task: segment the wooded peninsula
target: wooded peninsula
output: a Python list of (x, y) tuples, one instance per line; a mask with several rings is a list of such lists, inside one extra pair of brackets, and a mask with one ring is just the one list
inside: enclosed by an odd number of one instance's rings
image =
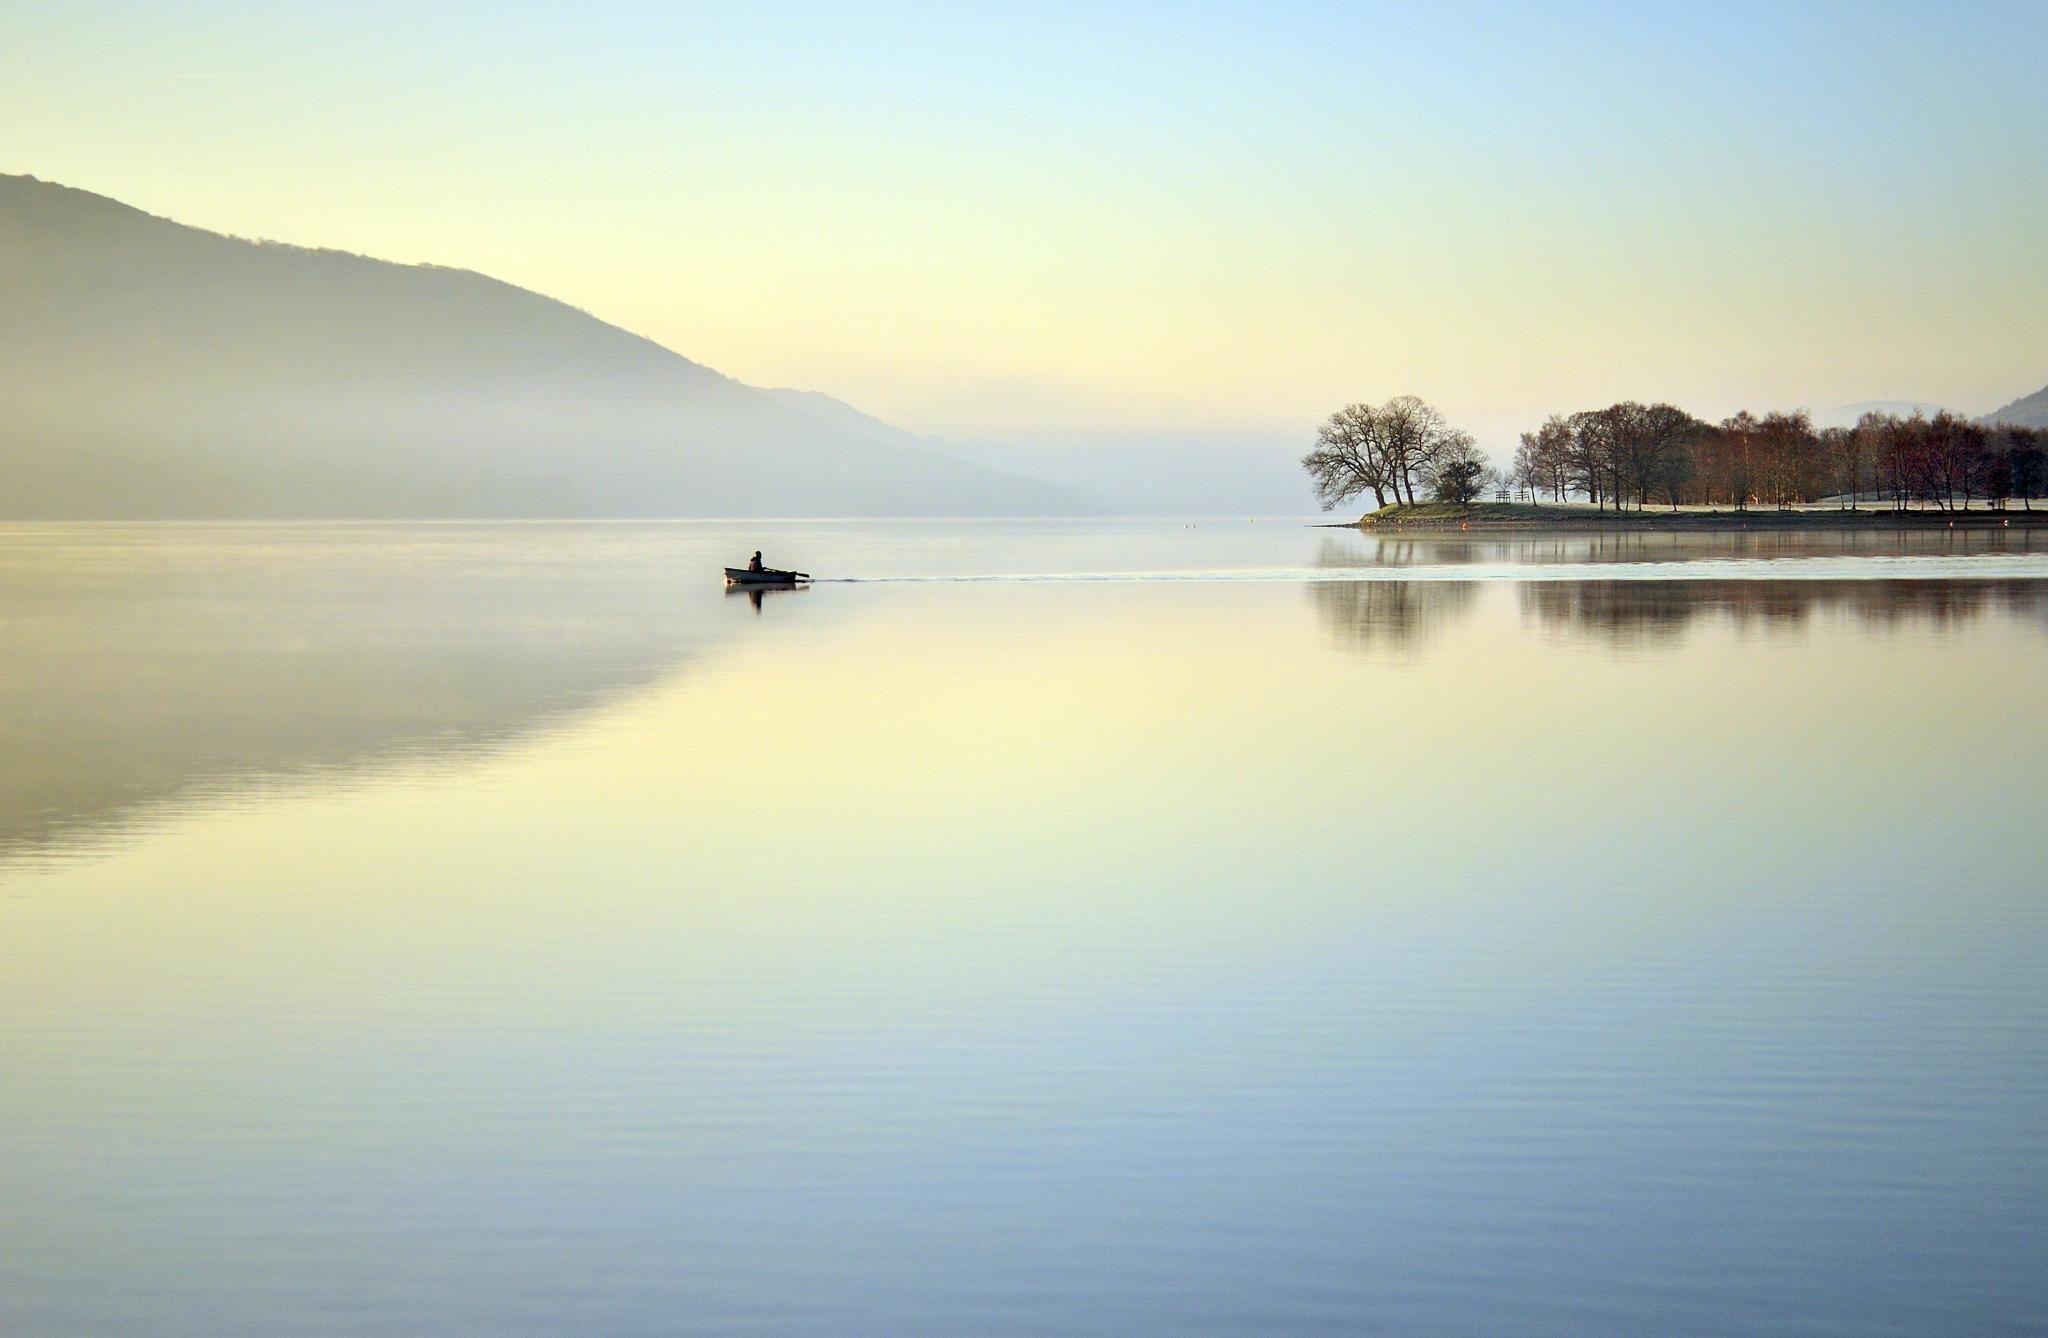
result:
[(1755, 528), (2004, 525), (2048, 522), (2048, 511), (2031, 507), (2048, 486), (2048, 428), (1986, 423), (1943, 412), (1930, 417), (1868, 413), (1855, 426), (1816, 429), (1805, 412), (1741, 413), (1712, 424), (1671, 405), (1629, 402), (1569, 415), (1555, 415), (1522, 437), (1512, 463), (1502, 470), (1486, 462), (1472, 439), (1419, 399), (1403, 395), (1380, 405), (1352, 404), (1332, 414), (1319, 428), (1315, 447), (1302, 459), (1325, 511), (1370, 494), (1376, 509), (1358, 523), (1369, 526), (1591, 526), (1601, 528)]

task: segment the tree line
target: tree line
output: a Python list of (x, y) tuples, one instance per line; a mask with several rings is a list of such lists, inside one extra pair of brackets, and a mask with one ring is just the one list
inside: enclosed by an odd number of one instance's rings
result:
[(1585, 499), (1603, 510), (1654, 506), (1787, 507), (1833, 499), (1852, 510), (1867, 498), (1900, 510), (1917, 505), (1953, 510), (1981, 501), (2001, 510), (2017, 498), (2027, 510), (2048, 484), (2048, 428), (1986, 425), (1942, 411), (1932, 417), (1866, 413), (1854, 427), (1816, 429), (1805, 412), (1737, 413), (1714, 424), (1672, 405), (1629, 402), (1551, 418), (1522, 438), (1506, 471), (1490, 468), (1470, 434), (1449, 425), (1437, 410), (1411, 395), (1376, 405), (1355, 403), (1333, 412), (1318, 428), (1314, 447), (1302, 460), (1325, 511), (1370, 492), (1376, 507), (1428, 497), (1465, 504), (1495, 485), (1528, 501)]
[(1805, 412), (1739, 413), (1714, 425), (1670, 405), (1627, 402), (1599, 410), (1553, 416), (1535, 431), (1524, 433), (1506, 479), (1518, 495), (1528, 500), (1585, 498), (1603, 509), (1687, 504), (1732, 507), (1807, 505), (1832, 498), (1851, 510), (1867, 497), (1901, 510), (1918, 503), (1954, 511), (1981, 500), (2000, 510), (2017, 498), (2027, 510), (2048, 482), (2048, 429), (1983, 424), (1943, 411), (1931, 417), (1867, 413), (1853, 427), (1816, 429)]

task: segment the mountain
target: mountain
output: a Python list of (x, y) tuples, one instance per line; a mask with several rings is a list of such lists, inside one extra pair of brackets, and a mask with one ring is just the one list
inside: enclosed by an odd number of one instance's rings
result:
[(915, 433), (873, 417), (845, 402), (822, 392), (788, 388), (764, 388), (761, 393), (792, 410), (835, 428), (896, 446), (920, 450), (946, 451), (954, 448), (941, 439)]
[(1071, 492), (924, 448), (912, 433), (867, 431), (791, 405), (560, 302), (469, 271), (235, 238), (190, 228), (96, 195), (23, 176), (0, 176), (0, 516), (74, 518), (177, 517), (1049, 514), (1074, 509)]
[(2016, 400), (1984, 416), (1984, 422), (1991, 424), (2000, 424), (2031, 427), (2048, 427), (2048, 385), (2039, 390)]

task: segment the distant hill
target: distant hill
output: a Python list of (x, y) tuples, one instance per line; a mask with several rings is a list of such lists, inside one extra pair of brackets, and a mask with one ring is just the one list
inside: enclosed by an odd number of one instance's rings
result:
[(765, 388), (762, 393), (784, 406), (815, 420), (842, 430), (896, 446), (920, 450), (946, 450), (949, 444), (938, 438), (922, 435), (875, 418), (847, 403), (823, 392), (788, 388)]
[(0, 515), (15, 517), (818, 515), (1023, 514), (1074, 510), (1072, 492), (928, 449), (901, 429), (861, 427), (748, 386), (562, 303), (476, 273), (226, 237), (164, 220), (103, 197), (22, 176), (0, 176)]
[(2041, 389), (2018, 399), (1986, 415), (1984, 421), (1991, 424), (2002, 424), (2031, 427), (2048, 427), (2048, 385)]

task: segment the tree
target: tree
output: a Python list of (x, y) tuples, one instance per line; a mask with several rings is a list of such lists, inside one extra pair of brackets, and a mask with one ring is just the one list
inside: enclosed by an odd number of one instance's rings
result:
[(1674, 511), (1679, 505), (1680, 495), (1698, 472), (1697, 453), (1708, 427), (1692, 415), (1668, 403), (1657, 403), (1640, 410), (1634, 425), (1636, 433), (1634, 451), (1640, 495), (1646, 503), (1653, 490), (1661, 490)]
[(1612, 444), (1610, 440), (1612, 423), (1610, 418), (1599, 412), (1580, 412), (1572, 415), (1566, 420), (1570, 433), (1568, 468), (1573, 484), (1585, 493), (1597, 508), (1603, 508), (1605, 498), (1612, 497), (1611, 474)]
[(1454, 438), (1442, 444), (1431, 481), (1433, 491), (1439, 500), (1464, 506), (1475, 500), (1494, 479), (1494, 472), (1487, 464), (1469, 435), (1459, 431)]
[(1470, 435), (1449, 426), (1437, 411), (1413, 396), (1398, 396), (1381, 405), (1351, 404), (1331, 415), (1318, 430), (1316, 447), (1301, 459), (1325, 511), (1370, 490), (1379, 506), (1387, 505), (1387, 498), (1414, 503), (1418, 478), (1427, 486), (1435, 479), (1440, 463), (1461, 444), (1470, 446)]
[(1850, 505), (1854, 510), (1857, 494), (1866, 480), (1882, 492), (1885, 474), (1885, 456), (1895, 418), (1873, 412), (1862, 415), (1853, 429), (1848, 449), (1850, 462), (1848, 471), (1851, 475)]
[(1866, 414), (1859, 421), (1859, 432), (1868, 431), (1874, 443), (1874, 457), (1880, 490), (1890, 492), (1894, 510), (1904, 510), (1914, 490), (1919, 468), (1920, 440), (1926, 425), (1924, 417), (1917, 412), (1909, 420), (1892, 415)]
[(1993, 510), (2005, 510), (2015, 490), (2015, 473), (2009, 440), (2005, 433), (1987, 433), (1987, 442), (1978, 473), (1979, 488)]
[(1542, 461), (1540, 444), (1536, 434), (1523, 433), (1507, 478), (1515, 487), (1519, 496), (1525, 496), (1532, 505), (1538, 501), (1540, 490), (1546, 481), (1546, 470)]
[(1599, 508), (1643, 507), (1660, 498), (1675, 509), (1687, 500), (1744, 509), (1763, 500), (1783, 509), (1837, 495), (1846, 509), (1855, 509), (1865, 489), (1874, 489), (1900, 511), (1918, 503), (1965, 511), (1974, 497), (1985, 497), (1999, 510), (2016, 497), (2028, 508), (2048, 484), (2048, 428), (1985, 425), (1941, 411), (1934, 418), (1867, 413), (1853, 427), (1816, 431), (1805, 412), (1738, 413), (1713, 427), (1671, 404), (1626, 402), (1562, 417), (1553, 414), (1538, 431), (1522, 434), (1511, 479), (1532, 493), (1547, 485), (1557, 497), (1579, 490)]
[(1316, 445), (1300, 462), (1309, 473), (1321, 508), (1326, 511), (1371, 490), (1377, 509), (1387, 505), (1387, 494), (1395, 487), (1395, 478), (1385, 447), (1377, 410), (1366, 404), (1351, 404), (1331, 414), (1318, 429)]
[(1415, 481), (1419, 478), (1428, 484), (1446, 454), (1459, 441), (1469, 441), (1468, 435), (1450, 427), (1435, 409), (1414, 396), (1397, 396), (1380, 406), (1377, 413), (1386, 444), (1388, 457), (1409, 503), (1415, 501)]
[(1966, 509), (1983, 465), (1988, 434), (1983, 427), (1944, 410), (1924, 422), (1923, 446), (1917, 457), (1921, 488), (1926, 495), (1946, 509)]
[(1556, 501), (1563, 502), (1572, 488), (1573, 433), (1569, 421), (1553, 413), (1535, 433), (1525, 433), (1521, 435), (1522, 448), (1531, 454), (1538, 478)]
[(1795, 502), (1813, 500), (1819, 486), (1813, 464), (1818, 456), (1818, 440), (1807, 413), (1800, 411), (1792, 413), (1770, 412), (1755, 424), (1755, 451), (1757, 491), (1783, 510)]
[(1639, 508), (1648, 500), (1656, 471), (1659, 437), (1652, 421), (1652, 411), (1641, 403), (1621, 402), (1601, 412), (1609, 422), (1607, 437), (1611, 455), (1617, 510), (1626, 498), (1633, 497)]
[(2031, 511), (2031, 499), (2043, 489), (2044, 473), (2048, 473), (2048, 428), (2034, 429), (2010, 427), (2004, 429), (2007, 439), (2007, 453), (2012, 474), (2012, 490), (2022, 501), (2024, 509)]
[(1725, 486), (1734, 508), (1739, 511), (1746, 510), (1755, 493), (1757, 444), (1760, 438), (1760, 421), (1746, 409), (1721, 423), (1720, 439), (1723, 450), (1722, 466)]
[(1704, 425), (1680, 408), (1664, 403), (1648, 405), (1630, 401), (1572, 415), (1567, 422), (1571, 435), (1570, 455), (1577, 475), (1595, 506), (1610, 498), (1618, 511), (1632, 498), (1640, 508), (1660, 491), (1675, 508), (1681, 491), (1698, 470), (1693, 454), (1703, 435)]

